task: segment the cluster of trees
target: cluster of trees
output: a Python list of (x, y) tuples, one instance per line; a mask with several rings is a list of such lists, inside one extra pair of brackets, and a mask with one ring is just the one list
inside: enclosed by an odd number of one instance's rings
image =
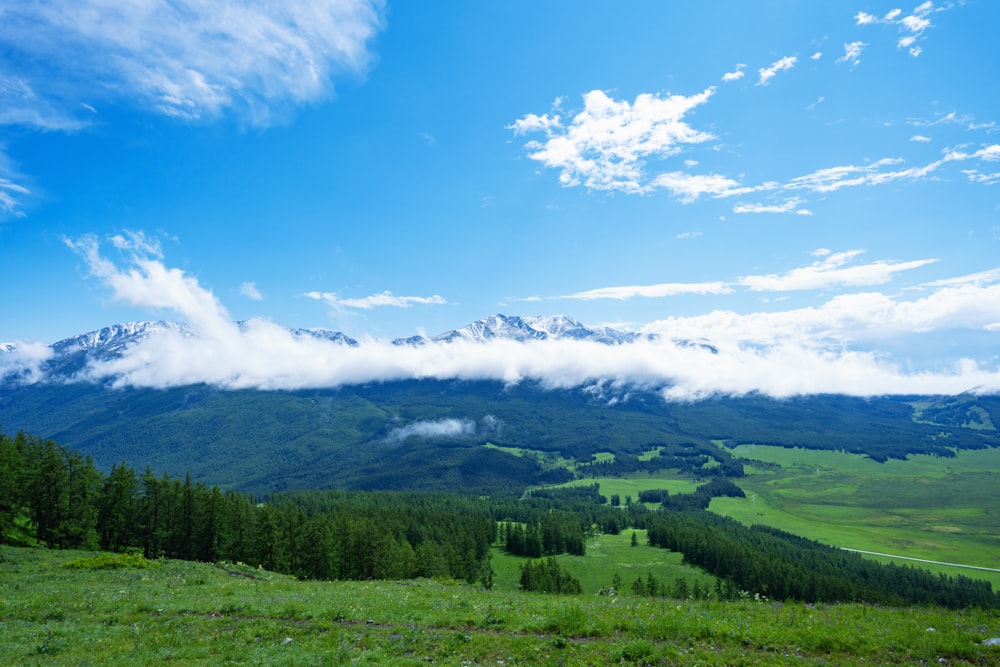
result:
[(525, 591), (564, 594), (582, 594), (582, 587), (578, 579), (574, 577), (568, 572), (562, 569), (554, 557), (549, 557), (543, 560), (527, 560), (522, 567), (520, 579), (520, 588)]
[(852, 553), (768, 527), (756, 525), (748, 527), (733, 520), (704, 511), (687, 511), (658, 512), (646, 525), (649, 544), (682, 553), (686, 562), (699, 566), (741, 590), (762, 594), (778, 600), (793, 599), (809, 602), (856, 601), (890, 605), (935, 604), (951, 608), (1000, 606), (1000, 595), (993, 592), (990, 583), (961, 576), (950, 577), (907, 566), (884, 565)]
[(697, 476), (740, 477), (744, 475), (743, 463), (733, 457), (726, 451), (709, 442), (702, 443), (688, 442), (653, 442), (644, 446), (643, 450), (657, 449), (658, 455), (640, 458), (639, 453), (628, 451), (615, 451), (615, 458), (587, 464), (579, 467), (587, 476), (622, 476), (639, 472), (651, 473), (668, 469)]
[[(655, 577), (650, 573), (645, 577), (637, 577), (631, 585), (631, 591), (637, 596), (664, 597), (676, 599), (685, 599), (689, 598), (700, 599), (708, 598), (713, 595), (718, 599), (734, 599), (738, 597), (738, 592), (730, 582), (728, 588), (720, 579), (716, 579), (715, 592), (696, 579), (692, 586), (685, 577), (679, 577), (675, 579), (672, 585)], [(616, 574), (613, 586), (617, 590), (621, 590), (621, 578)]]
[(541, 521), (525, 524), (506, 521), (499, 526), (499, 541), (506, 551), (514, 555), (536, 558), (543, 556), (567, 553), (580, 556), (585, 555), (585, 544), (586, 534), (577, 515), (567, 512), (546, 514)]
[(385, 492), (317, 493), (273, 497), (263, 504), (246, 494), (222, 491), (192, 481), (158, 477), (148, 469), (141, 476), (125, 464), (115, 465), (106, 477), (90, 460), (56, 443), (20, 434), (12, 438), (0, 434), (0, 543), (32, 531), (34, 539), (50, 547), (142, 551), (148, 558), (167, 557), (193, 560), (242, 562), (309, 579), (407, 578), (417, 576), (457, 578), (472, 581), (491, 579), (490, 548), (495, 536), (495, 524), (488, 508), (472, 499), (455, 496)]

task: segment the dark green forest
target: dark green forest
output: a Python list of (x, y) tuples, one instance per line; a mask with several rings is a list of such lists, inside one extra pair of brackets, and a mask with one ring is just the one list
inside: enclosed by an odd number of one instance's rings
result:
[[(617, 394), (608, 389), (551, 390), (526, 382), (511, 386), (496, 382), (426, 380), (290, 392), (248, 390), (230, 391), (203, 385), (165, 389), (113, 389), (87, 384), (41, 384), (0, 389), (0, 424), (52, 439), (90, 457), (105, 472), (122, 460), (139, 461), (167, 474), (254, 494), (315, 489), (457, 491), (491, 495), (577, 478), (673, 470), (688, 476), (738, 478), (743, 467), (718, 445), (749, 443), (855, 452), (882, 461), (918, 453), (953, 457), (958, 450), (1000, 446), (1000, 396), (855, 398), (843, 396), (815, 396), (778, 400), (756, 395), (712, 398), (690, 403), (670, 403), (656, 392), (632, 388)], [(461, 420), (471, 427), (458, 436), (393, 438), (398, 429), (414, 423), (446, 419)], [(576, 462), (575, 473), (530, 456), (515, 457), (486, 443), (561, 456)]]
[[(616, 533), (627, 528), (646, 528), (650, 544), (682, 553), (686, 562), (700, 567), (720, 578), (714, 594), (725, 597), (754, 594), (774, 599), (813, 602), (858, 601), (894, 605), (933, 604), (951, 608), (1000, 606), (1000, 598), (987, 583), (962, 577), (937, 576), (915, 568), (882, 565), (847, 552), (768, 528), (744, 526), (705, 511), (712, 497), (742, 494), (731, 481), (715, 477), (691, 494), (671, 494), (653, 488), (639, 495), (658, 498), (659, 505), (652, 508), (638, 502), (617, 508), (606, 501), (597, 485), (485, 496), (454, 493), (395, 491), (304, 491), (276, 493), (264, 499), (195, 481), (135, 470), (123, 461), (104, 474), (89, 455), (20, 431), (13, 437), (0, 434), (0, 544), (141, 552), (145, 557), (238, 562), (307, 579), (400, 579), (437, 576), (492, 586), (491, 550), (496, 546), (514, 554), (547, 560), (526, 561), (521, 573), (524, 590), (579, 593), (579, 583), (550, 557), (562, 553), (585, 554), (586, 538), (600, 532)], [(637, 594), (664, 595), (679, 591), (649, 580)]]

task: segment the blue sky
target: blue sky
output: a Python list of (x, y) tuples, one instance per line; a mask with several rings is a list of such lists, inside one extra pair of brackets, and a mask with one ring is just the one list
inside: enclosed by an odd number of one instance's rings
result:
[[(939, 386), (951, 390), (1000, 388), (1000, 116), (995, 35), (1000, 6), (989, 0), (912, 3), (764, 1), (590, 3), (570, 2), (258, 2), (8, 2), (0, 10), (0, 285), (0, 339), (23, 350), (113, 323), (146, 319), (256, 321), (291, 327), (336, 329), (362, 339), (441, 333), (491, 314), (568, 314), (588, 324), (713, 341), (729, 366), (712, 371), (741, 377), (721, 390), (766, 390), (790, 374), (799, 378), (783, 391), (890, 391)], [(539, 375), (528, 362), (499, 376)], [(809, 374), (831, 374), (831, 382), (814, 384)], [(691, 386), (715, 387), (692, 372)]]

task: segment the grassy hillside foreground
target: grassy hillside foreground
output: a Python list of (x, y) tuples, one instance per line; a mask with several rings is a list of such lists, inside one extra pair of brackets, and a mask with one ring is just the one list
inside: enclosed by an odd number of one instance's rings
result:
[[(736, 602), (654, 600), (623, 595), (561, 597), (492, 590), (432, 580), (392, 582), (302, 582), (238, 564), (205, 564), (176, 561), (146, 562), (80, 552), (1, 547), (0, 558), (0, 665), (264, 664), (479, 665), (676, 664), (731, 665), (784, 664), (1000, 664), (1000, 648), (983, 642), (1000, 636), (1000, 616), (996, 611), (880, 608), (850, 604), (809, 606), (749, 599)], [(99, 569), (102, 564), (133, 564), (133, 568)]]

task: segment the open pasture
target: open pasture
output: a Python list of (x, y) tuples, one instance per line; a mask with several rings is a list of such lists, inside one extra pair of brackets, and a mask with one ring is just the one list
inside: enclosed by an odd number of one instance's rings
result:
[(612, 495), (618, 495), (623, 507), (627, 497), (631, 497), (633, 501), (638, 501), (639, 492), (644, 490), (665, 489), (672, 494), (689, 494), (697, 490), (702, 483), (691, 479), (672, 475), (665, 470), (655, 475), (633, 475), (627, 478), (621, 477), (602, 477), (584, 478), (558, 485), (552, 488), (584, 486), (599, 484), (601, 494), (610, 500)]
[[(861, 455), (757, 445), (742, 445), (730, 450), (733, 455), (745, 459), (748, 476), (738, 481), (747, 498), (715, 498), (709, 509), (748, 524), (765, 524), (836, 546), (950, 563), (1000, 569), (1000, 497), (1000, 449), (962, 450), (953, 458), (918, 456), (879, 463)], [(927, 569), (988, 580), (1000, 589), (1000, 572), (920, 564)]]
[(830, 605), (780, 604), (750, 599), (733, 602), (651, 599), (632, 596), (560, 596), (493, 590), (438, 580), (305, 582), (234, 563), (209, 564), (160, 560), (143, 569), (65, 569), (62, 565), (93, 553), (0, 547), (0, 654), (0, 665), (276, 664), (281, 665), (430, 665), (697, 664), (701, 665), (996, 664), (1000, 648), (985, 643), (1000, 635), (996, 611)]
[[(584, 594), (590, 594), (611, 587), (614, 575), (618, 574), (626, 591), (630, 591), (632, 583), (638, 578), (645, 579), (648, 574), (671, 587), (679, 577), (685, 579), (692, 588), (696, 582), (709, 589), (713, 588), (716, 578), (700, 569), (684, 563), (682, 554), (647, 545), (646, 530), (635, 530), (637, 546), (631, 546), (632, 529), (625, 529), (618, 535), (601, 534), (587, 540), (585, 557), (563, 554), (555, 557), (561, 567), (580, 580)], [(525, 559), (510, 555), (498, 549), (493, 552), (492, 565), (495, 571), (495, 589), (500, 590), (518, 591), (520, 571)]]

